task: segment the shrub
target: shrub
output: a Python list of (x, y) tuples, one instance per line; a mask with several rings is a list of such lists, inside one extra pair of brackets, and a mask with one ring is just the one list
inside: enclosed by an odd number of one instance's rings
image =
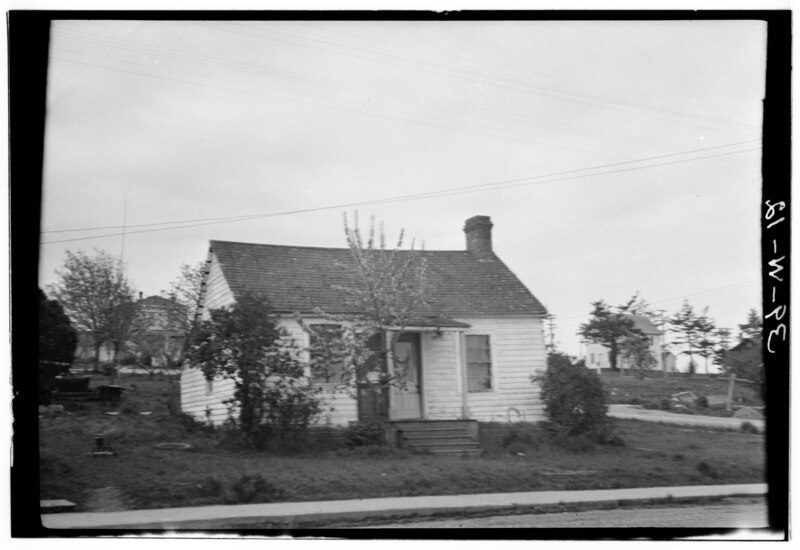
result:
[(696, 467), (699, 473), (710, 478), (715, 479), (719, 477), (719, 473), (710, 465), (704, 461), (698, 463)]
[(708, 408), (708, 400), (707, 396), (702, 396), (697, 399), (695, 403), (695, 407), (698, 408), (704, 409)]
[(572, 437), (588, 434), (598, 434), (608, 421), (605, 390), (599, 377), (592, 371), (585, 367), (582, 361), (574, 362), (566, 354), (555, 353), (548, 355), (548, 366), (544, 375), (532, 377), (533, 381), (541, 385), (541, 396), (544, 403), (550, 429), (556, 433)]
[(662, 404), (658, 401), (654, 399), (649, 399), (641, 403), (642, 407), (649, 410), (653, 410), (660, 409)]
[(744, 433), (759, 434), (760, 432), (759, 428), (753, 424), (749, 422), (743, 422), (740, 428), (741, 432)]
[(660, 401), (659, 405), (660, 409), (665, 411), (669, 411), (673, 409), (673, 402), (669, 399), (664, 398)]
[(264, 479), (262, 475), (256, 474), (251, 475), (245, 474), (231, 485), (232, 500), (236, 503), (263, 502), (272, 502), (285, 499), (287, 495), (285, 491)]
[(384, 430), (383, 425), (380, 421), (360, 421), (351, 424), (345, 429), (344, 436), (345, 443), (348, 448), (373, 445), (378, 446), (383, 443)]
[(535, 448), (539, 446), (541, 442), (541, 437), (537, 430), (536, 430), (529, 425), (511, 424), (507, 432), (502, 441), (502, 447), (512, 454), (519, 452), (524, 452), (531, 448)]

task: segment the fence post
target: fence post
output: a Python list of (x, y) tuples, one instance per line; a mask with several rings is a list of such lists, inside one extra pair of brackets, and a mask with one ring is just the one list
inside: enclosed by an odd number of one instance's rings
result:
[(736, 374), (731, 374), (731, 376), (729, 379), (729, 385), (727, 397), (726, 402), (726, 410), (730, 411), (732, 402), (735, 382), (736, 378)]

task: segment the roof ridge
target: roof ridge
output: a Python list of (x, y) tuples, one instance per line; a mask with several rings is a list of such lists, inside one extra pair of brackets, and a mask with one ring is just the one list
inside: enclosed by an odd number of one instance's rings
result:
[[(210, 240), (213, 249), (213, 243), (231, 244), (253, 246), (263, 247), (286, 248), (294, 248), (320, 250), (351, 251), (349, 247), (328, 247), (297, 245), (284, 245), (264, 243), (259, 243), (238, 241), (216, 240)], [(424, 253), (430, 253), (434, 252), (439, 253), (456, 253), (473, 254), (467, 250), (440, 250), (436, 249), (432, 250), (428, 249), (413, 249), (413, 252)], [(412, 250), (412, 249), (400, 249), (399, 252), (407, 252)], [(387, 251), (392, 251), (392, 249), (387, 249)]]

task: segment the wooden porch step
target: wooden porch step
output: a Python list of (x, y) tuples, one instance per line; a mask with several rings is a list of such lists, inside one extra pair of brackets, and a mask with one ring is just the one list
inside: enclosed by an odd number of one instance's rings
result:
[(473, 437), (468, 434), (460, 434), (454, 434), (442, 435), (438, 434), (412, 435), (402, 434), (402, 440), (412, 442), (416, 441), (449, 440), (460, 440), (462, 439), (471, 442), (477, 441)]
[(473, 420), (405, 420), (401, 421), (390, 421), (390, 441), (402, 447), (417, 451), (425, 451), (433, 453), (480, 453), (481, 449), (477, 440), (477, 423)]
[(441, 443), (419, 444), (413, 444), (405, 446), (407, 449), (434, 452), (444, 451), (451, 452), (451, 451), (458, 452), (471, 452), (473, 451), (480, 452), (480, 448), (477, 443), (474, 442), (470, 443)]
[(400, 437), (441, 437), (460, 436), (471, 437), (470, 433), (465, 430), (459, 430), (447, 428), (434, 428), (426, 430), (398, 430)]
[(477, 449), (468, 449), (446, 450), (430, 450), (428, 451), (434, 454), (469, 454), (474, 455), (481, 454), (482, 450), (479, 448)]

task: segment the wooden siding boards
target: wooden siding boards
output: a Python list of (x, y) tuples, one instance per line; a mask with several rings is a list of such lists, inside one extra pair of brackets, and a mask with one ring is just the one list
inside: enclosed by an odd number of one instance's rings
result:
[[(514, 296), (509, 295), (502, 298), (504, 313), (467, 316), (460, 314), (452, 315), (453, 319), (471, 325), (465, 334), (488, 335), (490, 339), (492, 366), (492, 390), (484, 392), (466, 392), (466, 401), (470, 418), (482, 421), (536, 421), (545, 420), (538, 387), (530, 381), (530, 377), (543, 371), (546, 363), (542, 316), (544, 309), (508, 270), (504, 280), (505, 288), (514, 288)], [(422, 332), (421, 337), (422, 375), (422, 415), (428, 419), (462, 419), (465, 391), (457, 338), (458, 332), (445, 330), (438, 332)], [(212, 394), (207, 393), (206, 379), (199, 369), (187, 367), (183, 370), (181, 384), (181, 406), (183, 411), (201, 421), (209, 420), (218, 425), (228, 419), (229, 409), (223, 402), (231, 396), (233, 388), (232, 380), (214, 380)], [(245, 245), (212, 241), (202, 303), (202, 318), (208, 319), (210, 310), (230, 305), (236, 300), (225, 266), (213, 246), (243, 248), (248, 252), (263, 249), (261, 245)], [(323, 389), (323, 413), (318, 421), (320, 425), (343, 426), (358, 419), (357, 401), (350, 394), (337, 389), (331, 385)], [(286, 317), (281, 322), (303, 351), (309, 347), (308, 336), (294, 318)], [(431, 257), (446, 258), (444, 265), (463, 263), (465, 268), (472, 265), (461, 252)], [(519, 297), (524, 298), (526, 314), (512, 313), (514, 301)], [(463, 291), (473, 301), (476, 288), (452, 288), (447, 291), (455, 296)], [(241, 286), (255, 274), (244, 275), (233, 271)], [(492, 270), (506, 269), (498, 259)], [(491, 309), (491, 303), (484, 298), (483, 309)], [(448, 297), (455, 305), (465, 298)], [(306, 323), (325, 322), (321, 319), (308, 318)], [(309, 254), (305, 249), (295, 249), (298, 254)], [(307, 350), (300, 357), (307, 362)]]
[(202, 305), (202, 318), (207, 319), (210, 317), (209, 312), (214, 309), (218, 309), (233, 304), (235, 300), (234, 296), (222, 270), (216, 254), (212, 251), (210, 254), (210, 261), (209, 270), (206, 278), (205, 293)]
[(543, 372), (546, 367), (543, 327), (542, 319), (538, 317), (462, 317), (458, 319), (472, 326), (465, 334), (490, 335), (493, 389), (483, 392), (467, 392), (467, 398), (471, 417), (480, 421), (496, 421), (503, 422), (520, 420), (531, 421), (544, 421), (543, 405), (540, 399), (539, 388), (531, 382), (530, 377)]

